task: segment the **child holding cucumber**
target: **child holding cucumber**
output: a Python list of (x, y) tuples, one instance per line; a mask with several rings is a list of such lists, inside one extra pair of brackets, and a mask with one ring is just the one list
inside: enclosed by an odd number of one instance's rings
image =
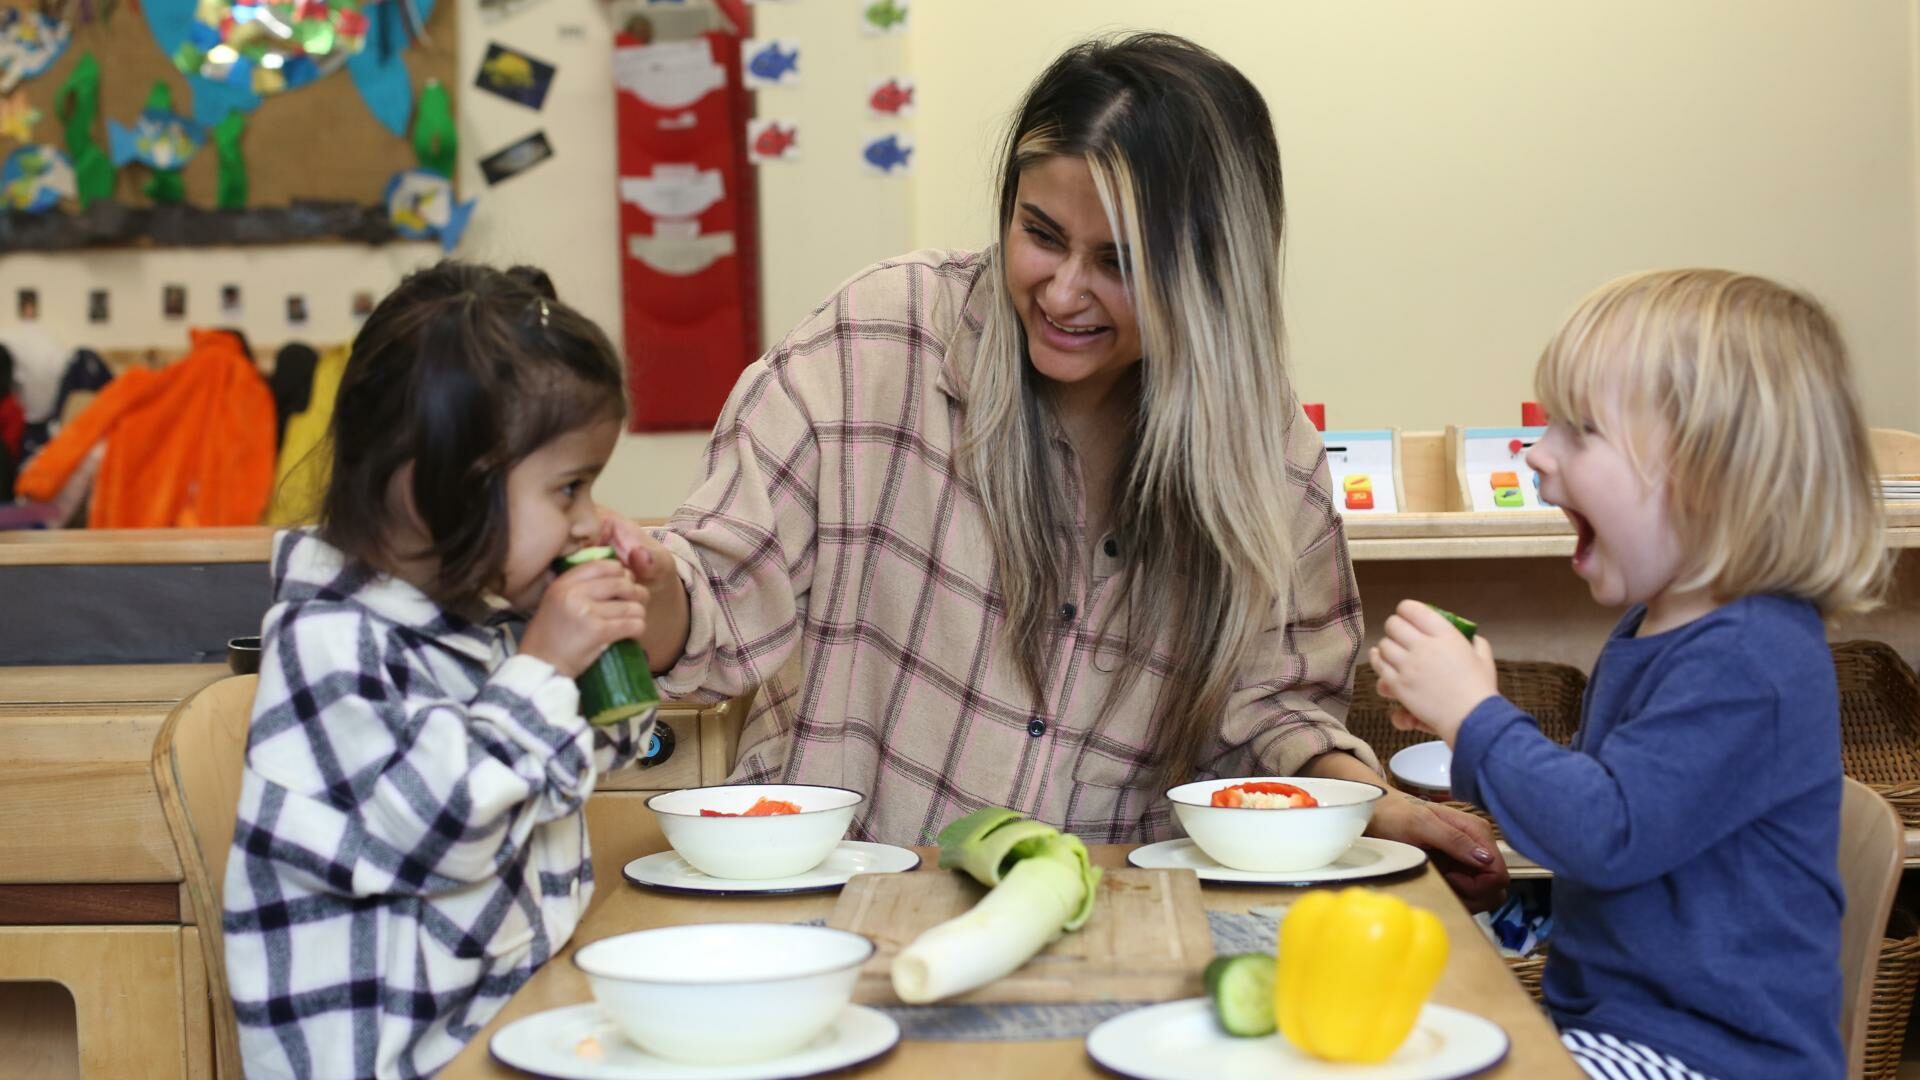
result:
[(1427, 605), (1403, 601), (1371, 656), (1383, 692), (1400, 702), (1396, 723), (1430, 730), (1453, 746), (1452, 792), (1489, 809), (1515, 848), (1554, 871), (1555, 928), (1544, 978), (1545, 999), (1568, 1047), (1592, 1077), (1834, 1078), (1846, 1074), (1838, 959), (1843, 898), (1836, 867), (1842, 780), (1836, 682), (1823, 619), (1872, 607), (1885, 579), (1877, 480), (1842, 341), (1816, 302), (1761, 277), (1691, 269), (1623, 277), (1590, 295), (1544, 351), (1535, 379), (1553, 422), (1529, 455), (1545, 497), (1564, 510), (1578, 535), (1572, 566), (1600, 603), (1628, 608), (1594, 666), (1580, 732), (1562, 749), (1496, 691), (1492, 653), (1484, 636), (1471, 642)]
[[(650, 708), (591, 726), (574, 682), (607, 648), (643, 633), (646, 594), (617, 559), (591, 560), (556, 574), (551, 564), (598, 542), (603, 528), (590, 493), (625, 421), (621, 364), (601, 330), (555, 298), (545, 274), (448, 262), (410, 275), (373, 312), (353, 345), (329, 431), (331, 471), (319, 526), (277, 535), (272, 566), (276, 596), (263, 624), (263, 656), (225, 892), (224, 955), (249, 1076), (423, 1076), (446, 1064), (529, 976), (568, 941), (594, 888), (582, 807), (599, 776), (632, 760), (654, 724)], [(517, 647), (505, 623), (530, 614)]]

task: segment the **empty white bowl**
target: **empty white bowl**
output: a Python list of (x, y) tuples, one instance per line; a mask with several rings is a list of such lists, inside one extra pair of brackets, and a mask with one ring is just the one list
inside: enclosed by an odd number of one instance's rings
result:
[(875, 951), (867, 938), (842, 930), (790, 924), (707, 924), (671, 927), (627, 933), (586, 945), (575, 952), (573, 962), (587, 975), (595, 998), (615, 1025), (639, 1047), (660, 1057), (695, 1064), (730, 1064), (770, 1059), (797, 1050), (819, 1035), (848, 1005), (860, 968)]
[[(1341, 857), (1365, 830), (1376, 804), (1387, 793), (1382, 786), (1343, 780), (1312, 777), (1240, 777), (1193, 782), (1173, 788), (1167, 793), (1180, 824), (1204, 853), (1222, 865), (1237, 870), (1263, 872), (1308, 870), (1324, 866)], [(1210, 802), (1214, 790), (1252, 782), (1282, 782), (1301, 788), (1316, 798), (1319, 806), (1288, 809), (1266, 809), (1215, 807)]]
[[(693, 867), (713, 877), (743, 880), (781, 878), (804, 873), (823, 863), (843, 838), (864, 795), (845, 788), (806, 785), (727, 785), (686, 789), (654, 796), (647, 801), (671, 847)], [(760, 817), (705, 817), (702, 809), (741, 815), (762, 798), (790, 802), (801, 807), (801, 813)]]
[(1433, 800), (1450, 799), (1452, 751), (1444, 742), (1435, 740), (1407, 746), (1394, 754), (1389, 761), (1388, 768), (1395, 780), (1412, 793)]

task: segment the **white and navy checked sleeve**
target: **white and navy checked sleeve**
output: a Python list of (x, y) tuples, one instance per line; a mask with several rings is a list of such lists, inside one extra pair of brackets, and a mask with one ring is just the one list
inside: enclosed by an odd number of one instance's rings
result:
[(314, 889), (344, 895), (429, 894), (487, 880), (510, 862), (536, 826), (579, 811), (596, 778), (595, 730), (578, 714), (578, 689), (542, 660), (516, 655), (493, 671), (470, 703), (448, 698), (387, 637), (392, 632), (349, 605), (314, 603), (284, 608), (277, 633), (268, 633), (248, 763), (265, 781), (260, 805), (241, 807), (242, 828), (265, 834), (273, 859), (311, 875)]

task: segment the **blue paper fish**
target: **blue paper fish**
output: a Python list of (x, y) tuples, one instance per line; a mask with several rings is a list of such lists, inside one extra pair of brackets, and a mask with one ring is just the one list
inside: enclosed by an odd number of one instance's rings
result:
[(8, 7), (0, 10), (0, 93), (10, 92), (23, 80), (42, 74), (60, 58), (71, 40), (71, 26), (46, 14)]
[(471, 200), (461, 203), (455, 201), (453, 185), (447, 177), (415, 168), (397, 173), (389, 180), (384, 197), (390, 221), (401, 236), (411, 239), (439, 239), (445, 252), (454, 251), (469, 221), (475, 202)]
[(180, 114), (154, 109), (143, 110), (134, 126), (130, 128), (109, 119), (108, 124), (110, 158), (116, 169), (134, 161), (156, 170), (167, 171), (181, 169), (197, 150), (203, 139), (203, 131), (200, 125)]
[(885, 173), (892, 174), (896, 168), (905, 171), (914, 148), (910, 145), (903, 145), (896, 135), (888, 135), (868, 142), (863, 151), (863, 157), (869, 164)]
[(783, 81), (790, 74), (797, 74), (798, 48), (791, 48), (783, 52), (779, 41), (772, 41), (751, 56), (748, 61), (748, 70), (756, 79), (776, 83)]
[(66, 155), (56, 147), (39, 144), (20, 147), (10, 154), (0, 168), (0, 207), (28, 213), (40, 213), (53, 209), (62, 199), (75, 197), (77, 189), (74, 171)]

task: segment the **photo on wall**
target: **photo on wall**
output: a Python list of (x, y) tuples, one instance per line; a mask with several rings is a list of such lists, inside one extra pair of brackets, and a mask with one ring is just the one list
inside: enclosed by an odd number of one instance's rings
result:
[(187, 296), (185, 286), (171, 283), (163, 288), (162, 312), (164, 317), (170, 320), (179, 320), (186, 316)]
[(498, 43), (490, 43), (474, 84), (478, 88), (538, 111), (543, 105), (556, 71), (554, 65)]
[(242, 311), (242, 296), (240, 286), (236, 284), (226, 284), (221, 287), (221, 310), (223, 315), (230, 316), (238, 316)]
[(98, 289), (89, 291), (87, 312), (89, 324), (106, 324), (110, 319), (109, 295), (107, 291)]
[(30, 322), (37, 321), (39, 317), (39, 300), (37, 290), (29, 288), (22, 288), (17, 291), (16, 309), (18, 318), (23, 322)]

